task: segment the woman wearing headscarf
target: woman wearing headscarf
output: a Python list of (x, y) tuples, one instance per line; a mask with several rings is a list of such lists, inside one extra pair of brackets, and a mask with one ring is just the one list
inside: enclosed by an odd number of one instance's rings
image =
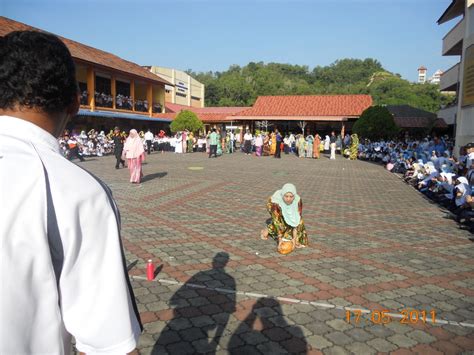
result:
[(329, 152), (330, 148), (330, 139), (329, 135), (327, 135), (325, 136), (324, 147), (324, 152), (327, 153)]
[(130, 173), (130, 182), (135, 183), (139, 183), (143, 175), (142, 172), (142, 163), (145, 158), (143, 143), (136, 130), (132, 129), (130, 132), (129, 136), (125, 142), (123, 150), (128, 161), (128, 166)]
[(312, 158), (313, 156), (313, 146), (314, 138), (311, 134), (306, 137), (306, 157), (308, 158)]
[(275, 155), (277, 142), (276, 137), (276, 133), (274, 132), (272, 132), (270, 136), (271, 136), (271, 140), (270, 155)]
[(468, 181), (466, 177), (462, 176), (456, 179), (455, 188), (454, 187), (455, 199), (455, 203), (456, 209), (453, 213), (460, 213), (461, 211), (469, 206), (467, 202), (467, 197), (471, 195), (471, 188)]
[(270, 137), (268, 133), (266, 133), (263, 139), (263, 156), (269, 156), (270, 154)]
[(271, 222), (267, 227), (261, 231), (261, 238), (265, 240), (270, 237), (279, 243), (291, 241), (294, 249), (308, 246), (308, 239), (302, 215), (302, 201), (296, 190), (295, 186), (291, 183), (287, 183), (281, 189), (276, 191), (268, 200), (267, 205), (267, 209), (271, 216)]
[(358, 152), (359, 141), (358, 136), (357, 134), (352, 134), (351, 137), (351, 142), (349, 158), (351, 160), (357, 160)]
[(306, 142), (303, 134), (300, 134), (298, 140), (297, 139), (298, 147), (298, 156), (301, 158), (305, 156), (305, 148)]
[(313, 148), (313, 158), (315, 159), (319, 159), (320, 153), (320, 151), (321, 137), (316, 133), (314, 137)]
[(255, 140), (256, 152), (256, 156), (260, 156), (259, 157), (262, 155), (263, 139), (261, 134), (258, 134), (258, 135)]

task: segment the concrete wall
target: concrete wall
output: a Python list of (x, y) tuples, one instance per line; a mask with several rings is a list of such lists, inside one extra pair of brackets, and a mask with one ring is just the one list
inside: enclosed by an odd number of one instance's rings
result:
[(170, 68), (166, 68), (157, 66), (152, 66), (150, 70), (153, 73), (174, 84), (176, 87), (166, 87), (170, 92), (166, 94), (166, 101), (182, 105), (197, 107), (204, 107), (204, 85), (188, 75), (188, 74), (182, 71)]
[(456, 142), (455, 153), (459, 153), (459, 148), (470, 142), (474, 142), (474, 106), (462, 106), (463, 88), (463, 84), (462, 82), (464, 74), (464, 60), (466, 48), (474, 44), (474, 5), (468, 6), (469, 5), (466, 1), (465, 18), (465, 31), (463, 43), (463, 53), (460, 68), (460, 77), (461, 81), (460, 85), (458, 109), (456, 124)]

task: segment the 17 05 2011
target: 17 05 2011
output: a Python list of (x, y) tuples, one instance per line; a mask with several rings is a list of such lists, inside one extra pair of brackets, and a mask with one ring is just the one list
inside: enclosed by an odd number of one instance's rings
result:
[[(420, 322), (424, 324), (428, 322), (435, 324), (436, 322), (436, 310), (420, 310), (422, 311), (415, 310), (403, 309), (398, 312), (391, 312), (388, 310), (382, 310), (366, 311), (353, 309), (355, 310), (346, 310), (345, 317), (346, 322), (352, 324), (358, 324), (362, 322), (376, 324), (387, 324), (393, 321), (397, 321), (402, 324), (412, 324)], [(363, 314), (367, 314), (367, 317), (363, 316)]]

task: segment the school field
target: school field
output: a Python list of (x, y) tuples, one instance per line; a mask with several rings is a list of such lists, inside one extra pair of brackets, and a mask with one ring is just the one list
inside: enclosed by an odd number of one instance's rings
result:
[[(139, 185), (129, 184), (128, 169), (115, 170), (113, 157), (91, 158), (80, 165), (104, 180), (111, 188), (121, 212), (123, 240), (127, 261), (131, 266), (130, 273), (145, 330), (140, 340), (139, 351), (143, 354), (185, 354), (190, 353), (255, 354), (307, 353), (312, 354), (369, 354), (376, 353), (411, 354), (465, 354), (474, 352), (474, 236), (463, 230), (436, 205), (379, 165), (358, 161), (320, 159), (315, 160), (283, 155), (281, 160), (270, 157), (259, 158), (238, 153), (210, 159), (202, 153), (180, 155), (152, 153), (144, 166), (145, 180)], [(286, 256), (278, 255), (275, 242), (259, 240), (259, 233), (269, 216), (265, 208), (267, 198), (287, 181), (295, 184), (303, 202), (303, 214), (311, 245)], [(151, 258), (155, 262), (157, 276), (154, 281), (146, 281), (146, 261)], [(434, 312), (435, 324), (430, 321)]]

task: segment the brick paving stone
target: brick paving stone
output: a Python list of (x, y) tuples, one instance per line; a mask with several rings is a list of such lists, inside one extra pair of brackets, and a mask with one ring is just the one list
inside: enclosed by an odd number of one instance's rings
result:
[(356, 354), (374, 354), (378, 352), (373, 348), (365, 343), (359, 342), (355, 342), (345, 346), (345, 348), (349, 350), (351, 353)]
[(282, 354), (286, 353), (286, 350), (276, 342), (265, 342), (267, 343), (260, 344), (256, 346), (257, 349), (264, 354)]
[(349, 351), (348, 351), (342, 347), (338, 346), (332, 346), (334, 347), (330, 347), (323, 350), (323, 354), (326, 355), (346, 355), (350, 354)]
[(399, 347), (406, 348), (412, 347), (418, 343), (411, 338), (410, 338), (405, 335), (400, 334), (397, 334), (390, 336), (386, 339)]
[(339, 319), (335, 319), (333, 320), (327, 321), (326, 324), (336, 330), (340, 331), (344, 331), (353, 327), (346, 322), (346, 321)]
[(384, 339), (378, 338), (377, 339), (373, 339), (367, 342), (367, 346), (368, 345), (380, 352), (388, 352), (386, 353), (393, 351), (397, 349), (397, 346), (390, 342)]
[[(310, 346), (315, 338), (326, 345), (323, 349), (313, 348), (314, 353), (350, 353), (349, 346), (341, 335), (356, 334), (353, 345), (369, 351), (391, 351), (401, 353), (429, 350), (448, 353), (468, 351), (474, 332), (472, 328), (449, 325), (404, 325), (395, 320), (384, 326), (371, 324), (368, 314), (360, 324), (346, 324), (345, 311), (279, 301), (270, 306), (257, 296), (231, 295), (221, 292), (161, 283), (158, 279), (176, 280), (184, 283), (193, 278), (193, 283), (261, 294), (374, 309), (386, 308), (393, 312), (411, 308), (436, 310), (437, 318), (474, 322), (474, 253), (469, 233), (458, 228), (455, 222), (443, 218), (443, 212), (394, 175), (388, 173), (380, 166), (359, 161), (298, 159), (292, 156), (283, 156), (281, 160), (250, 157), (238, 153), (207, 160), (204, 154), (191, 154), (153, 154), (147, 157), (144, 174), (166, 173), (137, 185), (129, 184), (127, 169), (115, 170), (113, 156), (78, 163), (109, 184), (121, 211), (123, 244), (128, 262), (139, 260), (129, 274), (144, 277), (148, 257), (163, 266), (155, 283), (134, 279), (132, 283), (145, 326), (145, 331), (138, 350), (147, 354), (152, 347), (159, 352), (178, 342), (183, 343), (183, 354), (189, 349), (223, 352), (234, 335), (258, 331), (269, 341), (253, 346), (242, 344), (234, 337), (233, 349), (241, 349), (245, 354), (287, 351), (281, 340), (274, 342), (264, 334), (279, 329), (292, 336), (286, 340), (286, 348), (302, 339)], [(277, 254), (274, 242), (259, 240), (258, 235), (268, 217), (264, 202), (275, 190), (288, 180), (295, 184), (304, 202), (304, 215), (311, 243), (309, 248), (284, 256)], [(228, 253), (229, 260), (224, 273), (212, 267), (214, 256), (220, 251)], [(226, 328), (217, 348), (208, 345), (218, 325)], [(397, 340), (403, 348), (390, 350), (391, 338)], [(188, 166), (203, 166), (202, 171), (190, 171)], [(176, 333), (174, 329), (191, 326)], [(151, 339), (158, 340), (160, 344), (151, 344)], [(258, 301), (264, 306), (253, 308)], [(387, 192), (391, 202), (387, 205)]]
[(429, 344), (438, 350), (446, 354), (458, 354), (462, 352), (462, 349), (454, 343), (443, 340)]
[(362, 329), (358, 328), (355, 328), (345, 331), (345, 335), (346, 334), (354, 339), (354, 340), (362, 342), (365, 342), (369, 340), (374, 338), (374, 335)]
[(309, 315), (305, 313), (299, 312), (301, 313), (292, 314), (292, 315), (288, 317), (291, 318), (295, 323), (300, 325), (304, 325), (311, 322), (314, 322), (314, 318)]
[(406, 333), (407, 336), (413, 339), (419, 343), (430, 343), (436, 340), (437, 339), (428, 333), (421, 330), (416, 330)]
[(186, 342), (179, 342), (177, 343), (171, 344), (166, 347), (167, 351), (171, 354), (194, 354), (195, 350), (193, 346)]
[(268, 338), (260, 332), (250, 331), (251, 332), (247, 332), (240, 334), (239, 333), (239, 338), (243, 343), (244, 344), (253, 345), (253, 346), (267, 342), (268, 342)]
[(309, 337), (308, 336), (307, 340), (311, 347), (315, 348), (320, 350), (331, 346), (334, 344), (332, 343), (324, 337), (320, 335), (314, 335)]
[(188, 341), (191, 342), (195, 340), (204, 338), (205, 334), (200, 328), (196, 327), (191, 327), (193, 328), (188, 328), (179, 332), (180, 335), (184, 341)]
[(355, 340), (344, 333), (342, 332), (336, 331), (324, 335), (324, 337), (331, 341), (333, 344), (338, 345), (344, 346), (345, 345), (353, 342)]

